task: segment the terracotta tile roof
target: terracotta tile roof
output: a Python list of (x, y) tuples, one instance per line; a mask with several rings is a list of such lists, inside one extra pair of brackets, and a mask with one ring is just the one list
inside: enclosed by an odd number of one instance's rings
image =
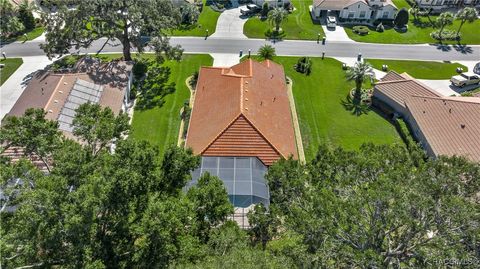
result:
[(434, 97), (412, 96), (406, 100), (406, 106), (436, 156), (441, 155), (451, 156), (456, 155), (464, 156), (473, 161), (480, 162), (480, 101), (476, 98), (440, 98)]
[[(229, 68), (204, 67), (200, 69), (193, 108), (185, 145), (192, 148), (196, 154), (204, 154), (220, 156), (256, 156), (268, 165), (282, 157), (287, 158), (292, 155), (297, 159), (297, 154), (292, 119), (286, 87), (283, 67), (268, 60), (261, 63), (252, 60), (248, 60)], [(245, 138), (250, 136), (251, 140)]]
[(400, 106), (405, 107), (405, 100), (409, 97), (413, 95), (417, 95), (434, 97), (438, 97), (442, 96), (432, 89), (405, 73), (399, 74), (394, 71), (390, 71), (387, 75), (378, 82), (376, 84), (374, 88), (374, 97), (376, 92), (380, 92), (392, 100)]

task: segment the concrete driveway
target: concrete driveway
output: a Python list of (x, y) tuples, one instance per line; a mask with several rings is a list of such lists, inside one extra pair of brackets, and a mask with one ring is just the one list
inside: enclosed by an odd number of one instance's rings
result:
[(219, 16), (216, 27), (215, 33), (210, 36), (212, 38), (233, 38), (248, 39), (243, 33), (243, 27), (248, 18), (243, 17), (242, 19), (240, 9), (246, 9), (245, 5), (226, 10)]
[(356, 42), (351, 39), (348, 36), (343, 27), (338, 25), (334, 28), (329, 28), (325, 25), (322, 22), (322, 27), (324, 32), (326, 36), (326, 42), (331, 41), (350, 42)]
[(433, 89), (439, 93), (444, 96), (451, 96), (453, 95), (458, 96), (463, 92), (472, 90), (479, 87), (478, 85), (472, 85), (466, 86), (463, 88), (458, 87), (451, 85), (450, 81), (448, 79), (446, 80), (426, 80), (422, 79), (418, 81), (420, 81)]

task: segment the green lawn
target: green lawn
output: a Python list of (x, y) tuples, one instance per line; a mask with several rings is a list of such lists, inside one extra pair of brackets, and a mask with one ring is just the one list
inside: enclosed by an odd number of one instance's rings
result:
[(5, 66), (4, 67), (0, 69), (0, 85), (3, 85), (4, 82), (18, 69), (23, 62), (24, 61), (20, 58), (7, 58), (6, 60), (2, 59), (0, 60), (0, 64), (4, 64)]
[[(26, 32), (27, 36), (27, 41), (33, 40), (43, 34), (44, 30), (45, 30), (44, 27), (37, 27), (32, 30), (28, 32)], [(11, 37), (7, 39), (2, 38), (2, 40), (0, 41), (8, 43), (16, 41), (26, 41), (23, 33), (16, 36)]]
[[(397, 32), (394, 28), (387, 29), (387, 27), (383, 33), (377, 32), (375, 28), (371, 28), (369, 34), (364, 36), (360, 36), (352, 31), (351, 26), (346, 26), (345, 29), (349, 37), (355, 41), (373, 43), (385, 43), (410, 44), (433, 43), (438, 43), (435, 39), (431, 38), (430, 34), (434, 29), (429, 26), (429, 20), (425, 17), (420, 17), (418, 23), (414, 23), (414, 18), (410, 14), (410, 21), (408, 25), (408, 29), (405, 33)], [(480, 19), (472, 23), (465, 23), (461, 31), (462, 38), (460, 42), (462, 44), (480, 44), (480, 36), (479, 32), (480, 26)], [(405, 0), (394, 0), (395, 4), (400, 8), (402, 7), (411, 8)], [(447, 26), (446, 29), (457, 30), (460, 24), (460, 20), (456, 20), (451, 26)], [(457, 42), (455, 41), (447, 41), (443, 43), (456, 44)], [(436, 20), (437, 16), (430, 16), (432, 21)]]
[(205, 36), (207, 28), (210, 35), (214, 33), (216, 29), (217, 20), (221, 13), (213, 10), (205, 4), (206, 1), (204, 0), (204, 6), (198, 20), (197, 25), (190, 27), (172, 31), (172, 36)]
[[(281, 28), (284, 30), (285, 34), (284, 39), (296, 39), (315, 40), (318, 38), (318, 34), (325, 35), (320, 24), (314, 24), (311, 18), (309, 7), (312, 3), (311, 1), (295, 0), (291, 0), (291, 2), (296, 9), (294, 12), (288, 15), (288, 20), (282, 24)], [(244, 26), (244, 34), (250, 38), (265, 38), (267, 30), (274, 28), (265, 20), (262, 21), (259, 17), (253, 17), (248, 19)]]
[(292, 67), (297, 61), (298, 57), (277, 57), (273, 60), (284, 65), (287, 76), (293, 79), (293, 90), (307, 160), (311, 160), (315, 155), (320, 144), (324, 143), (349, 149), (358, 149), (362, 143), (371, 142), (377, 144), (388, 144), (397, 142), (401, 143), (401, 139), (393, 125), (378, 114), (373, 111), (357, 116), (346, 110), (342, 103), (346, 98), (350, 90), (354, 87), (353, 83), (345, 81), (345, 73), (342, 69), (342, 63), (329, 57), (324, 60), (320, 58), (312, 58), (313, 65), (311, 75), (307, 76), (296, 72)]
[(132, 130), (131, 135), (133, 138), (146, 140), (158, 146), (162, 155), (168, 145), (177, 143), (178, 134), (180, 125), (180, 110), (186, 100), (190, 98), (190, 93), (185, 83), (186, 78), (190, 76), (202, 66), (211, 66), (214, 60), (208, 55), (184, 55), (182, 61), (178, 62), (174, 61), (169, 61), (164, 64), (171, 68), (171, 74), (170, 81), (176, 82), (176, 91), (165, 98), (165, 102), (162, 107), (156, 107), (152, 109), (144, 110), (135, 110), (132, 123)]
[(397, 60), (368, 59), (366, 61), (372, 64), (375, 69), (382, 70), (382, 65), (387, 63), (389, 70), (393, 70), (399, 73), (406, 72), (412, 76), (419, 79), (450, 79), (452, 75), (456, 75), (456, 67), (462, 67), (464, 71), (468, 71), (467, 67), (457, 63), (436, 62), (428, 61), (419, 61)]
[[(32, 40), (42, 35), (44, 31), (44, 27), (36, 27), (36, 28), (28, 32), (27, 33), (27, 40)], [(23, 41), (26, 39), (23, 36), (19, 36), (16, 40)]]

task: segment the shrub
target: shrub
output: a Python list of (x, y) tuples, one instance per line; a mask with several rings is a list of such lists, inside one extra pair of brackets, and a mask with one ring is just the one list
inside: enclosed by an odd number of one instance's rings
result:
[(139, 80), (143, 78), (145, 75), (148, 69), (148, 61), (143, 59), (135, 63), (132, 69), (132, 72), (135, 80)]
[(435, 30), (430, 34), (432, 38), (439, 41), (448, 40), (458, 40), (462, 37), (459, 35), (457, 36), (456, 32), (452, 30), (443, 30), (440, 37), (440, 32), (439, 30)]
[(357, 33), (356, 34), (362, 35), (366, 35), (370, 32), (369, 31), (368, 27), (364, 26), (354, 26), (353, 28), (353, 32)]
[(263, 17), (267, 16), (270, 9), (269, 6), (268, 2), (264, 2), (263, 7), (262, 5), (261, 16)]
[(312, 64), (311, 60), (307, 57), (301, 57), (295, 65), (294, 67), (296, 71), (304, 74), (309, 75), (311, 72)]
[(72, 55), (68, 55), (54, 62), (51, 66), (52, 70), (57, 71), (61, 69), (71, 68), (75, 67), (74, 66), (81, 57), (82, 56)]
[(376, 31), (379, 32), (384, 32), (385, 29), (382, 23), (378, 24), (378, 26), (376, 27)]
[(396, 27), (399, 28), (403, 28), (408, 24), (409, 18), (409, 14), (406, 8), (403, 8), (399, 10), (395, 17), (394, 22)]
[(25, 5), (21, 5), (18, 12), (18, 17), (24, 26), (26, 31), (29, 31), (34, 29), (36, 24), (35, 21), (35, 19), (32, 13)]

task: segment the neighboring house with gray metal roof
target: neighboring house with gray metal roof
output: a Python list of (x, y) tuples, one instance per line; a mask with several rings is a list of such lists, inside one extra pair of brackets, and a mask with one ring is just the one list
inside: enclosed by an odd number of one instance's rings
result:
[(446, 156), (462, 156), (474, 162), (480, 162), (480, 98), (472, 97), (444, 97), (405, 73), (401, 74), (391, 71), (375, 85), (373, 95), (373, 104), (379, 107), (386, 105), (399, 115), (403, 117), (409, 125), (413, 135), (431, 157)]

